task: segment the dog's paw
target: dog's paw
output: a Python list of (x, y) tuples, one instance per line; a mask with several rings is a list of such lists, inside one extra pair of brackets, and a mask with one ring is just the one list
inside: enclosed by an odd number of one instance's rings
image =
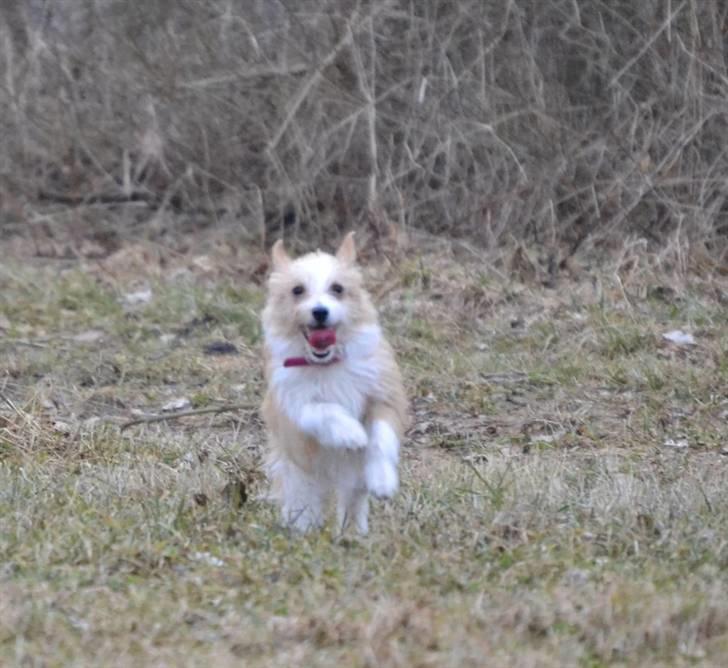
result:
[(300, 534), (304, 534), (320, 528), (323, 524), (323, 518), (318, 515), (306, 512), (287, 513), (283, 511), (283, 521), (284, 525), (294, 532)]
[(346, 415), (342, 415), (330, 421), (321, 439), (321, 444), (327, 447), (331, 447), (351, 449), (357, 449), (365, 447), (368, 442), (368, 437), (364, 428), (358, 420)]
[(365, 468), (365, 480), (368, 491), (374, 496), (378, 498), (391, 498), (397, 491), (399, 482), (397, 470), (395, 464), (388, 460), (383, 458), (374, 458), (367, 461)]

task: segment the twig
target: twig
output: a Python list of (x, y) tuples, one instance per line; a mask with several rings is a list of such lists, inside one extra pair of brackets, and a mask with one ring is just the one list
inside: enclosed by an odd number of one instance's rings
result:
[(528, 373), (517, 371), (512, 372), (504, 372), (480, 374), (480, 378), (486, 381), (496, 383), (519, 382), (527, 379)]
[(258, 407), (254, 404), (234, 404), (230, 405), (211, 408), (197, 409), (161, 415), (153, 415), (135, 419), (127, 422), (121, 425), (120, 430), (122, 432), (128, 428), (134, 426), (141, 424), (147, 424), (186, 417), (212, 413), (216, 414), (240, 410), (253, 410)]
[(41, 349), (46, 349), (50, 347), (50, 346), (44, 343), (37, 341), (33, 341), (18, 339), (5, 338), (3, 342), (12, 345), (23, 346)]
[(303, 74), (309, 71), (310, 67), (304, 63), (297, 63), (283, 67), (253, 67), (247, 70), (233, 73), (207, 77), (180, 83), (181, 87), (194, 89), (207, 87), (224, 84), (229, 84), (236, 81), (259, 77), (278, 76), (289, 76)]
[(353, 39), (351, 49), (358, 71), (358, 79), (359, 89), (366, 102), (366, 116), (368, 128), (369, 154), (370, 169), (367, 205), (370, 211), (375, 210), (377, 190), (378, 149), (376, 127), (376, 117), (377, 113), (375, 97), (376, 55), (373, 21), (370, 16), (368, 21), (370, 70), (369, 75), (367, 75), (363, 57), (359, 49), (355, 47)]
[(4, 402), (20, 417), (25, 417), (23, 411), (20, 410), (11, 399), (4, 394), (5, 393), (0, 392), (0, 399)]
[(86, 195), (75, 195), (47, 190), (40, 190), (38, 193), (39, 200), (72, 206), (76, 206), (92, 204), (118, 204), (137, 203), (139, 202), (156, 205), (160, 198), (156, 194), (143, 191), (136, 191), (116, 193), (90, 193)]
[(343, 35), (336, 43), (331, 50), (321, 61), (318, 65), (301, 84), (292, 99), (287, 110), (282, 122), (268, 143), (267, 148), (267, 153), (272, 155), (293, 119), (313, 88), (319, 83), (325, 70), (334, 63), (343, 49), (353, 42), (355, 34), (367, 20), (373, 21), (374, 17), (386, 8), (391, 3), (387, 0), (367, 15), (361, 16), (356, 10), (347, 22)]
[(670, 6), (668, 9), (668, 16), (662, 24), (648, 40), (635, 56), (628, 61), (612, 78), (607, 87), (609, 88), (613, 87), (630, 68), (648, 51), (663, 32), (670, 29), (672, 22), (687, 4), (687, 0), (684, 0), (673, 13)]
[(284, 118), (282, 122), (268, 144), (267, 149), (269, 153), (275, 150), (282, 137), (311, 90), (316, 86), (320, 79), (324, 70), (334, 62), (342, 49), (346, 46), (353, 37), (353, 31), (350, 24), (348, 25), (344, 35), (322, 61), (318, 67), (313, 71), (299, 87), (291, 102)]

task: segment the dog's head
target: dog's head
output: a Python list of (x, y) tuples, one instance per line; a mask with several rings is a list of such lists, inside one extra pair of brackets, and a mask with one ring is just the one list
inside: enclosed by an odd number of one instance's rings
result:
[(376, 313), (362, 284), (362, 277), (356, 265), (356, 250), (352, 231), (344, 239), (335, 255), (318, 251), (293, 260), (287, 253), (281, 240), (277, 241), (272, 248), (272, 270), (268, 285), (268, 298), (263, 314), (263, 324), (267, 337), (286, 342), (287, 354), (302, 353), (309, 362), (315, 364), (326, 364), (332, 361), (350, 338), (362, 327), (376, 323)]

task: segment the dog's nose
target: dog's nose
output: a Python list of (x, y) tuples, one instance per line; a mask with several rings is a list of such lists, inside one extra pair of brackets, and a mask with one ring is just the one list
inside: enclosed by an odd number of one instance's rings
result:
[(321, 306), (317, 306), (312, 309), (312, 314), (317, 324), (324, 324), (328, 317), (329, 313), (328, 308)]

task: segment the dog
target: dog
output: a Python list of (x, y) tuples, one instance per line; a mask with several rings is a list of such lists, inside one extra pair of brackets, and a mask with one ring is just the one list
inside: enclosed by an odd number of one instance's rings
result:
[(262, 314), (267, 390), (261, 411), (268, 431), (269, 450), (265, 466), (271, 485), (272, 497), (278, 502), (284, 524), (302, 532), (323, 526), (328, 498), (335, 497), (338, 527), (342, 530), (352, 523), (362, 536), (368, 532), (369, 495), (379, 498), (391, 498), (398, 489), (399, 446), (409, 422), (408, 405), (400, 372), (391, 347), (385, 339), (370, 297), (363, 287), (363, 278), (357, 266), (354, 232), (348, 233), (334, 255), (317, 251), (292, 260), (280, 239), (271, 247), (272, 270), (269, 277), (267, 301)]

